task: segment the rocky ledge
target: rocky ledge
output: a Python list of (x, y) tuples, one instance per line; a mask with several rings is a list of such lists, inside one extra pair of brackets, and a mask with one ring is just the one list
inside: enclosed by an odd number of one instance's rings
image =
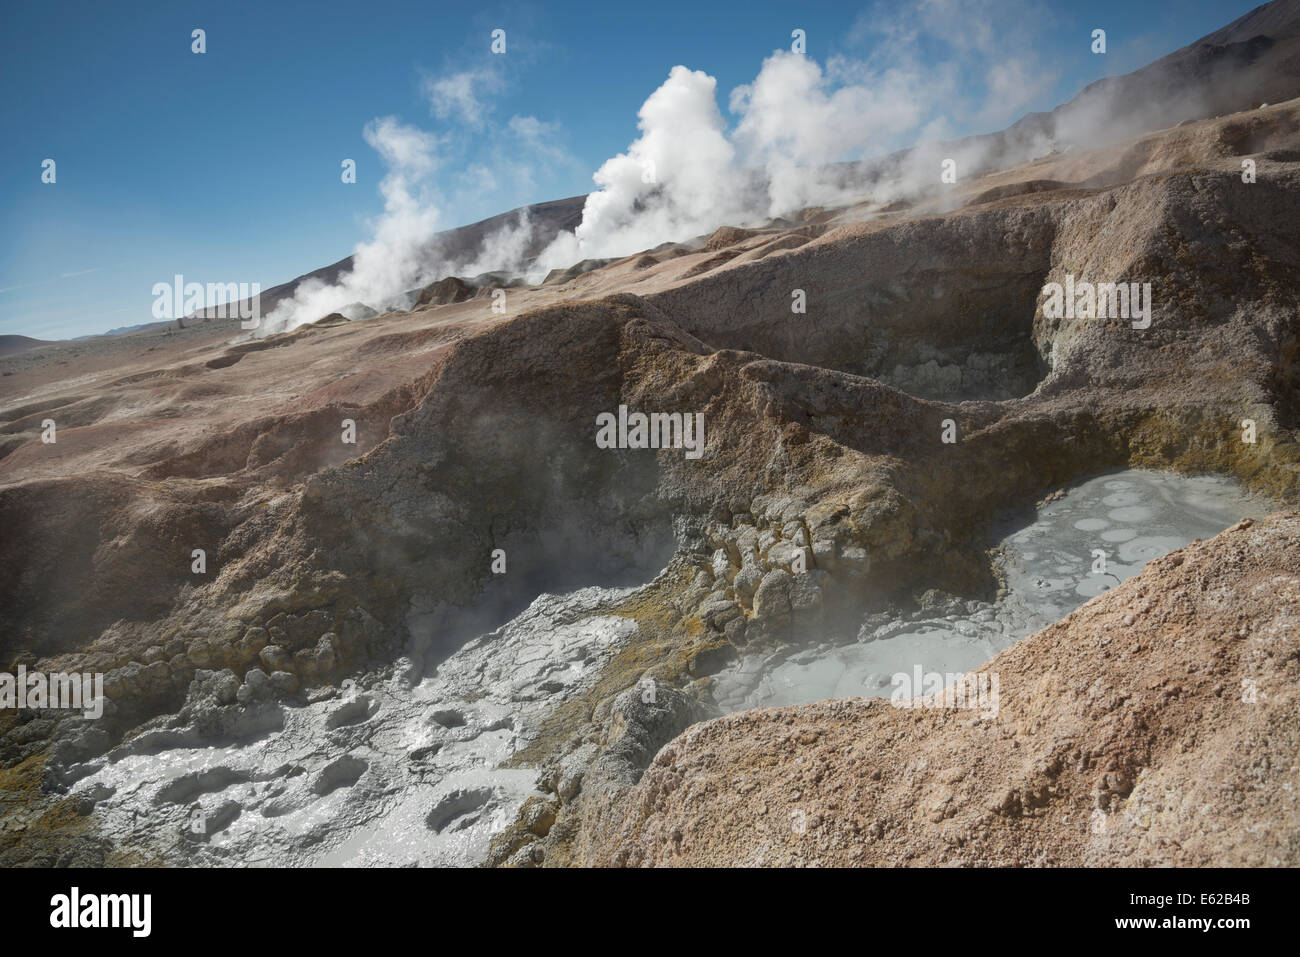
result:
[(642, 778), (616, 805), (592, 816), (583, 862), (610, 865), (871, 865), (1297, 866), (1300, 852), (1300, 513), (1284, 511), (1259, 522), (1243, 521), (1209, 542), (1197, 542), (1150, 564), (1140, 575), (993, 658), (980, 672), (1000, 678), (996, 716), (926, 700), (902, 708), (885, 699), (850, 699), (736, 713), (693, 726), (661, 749)]

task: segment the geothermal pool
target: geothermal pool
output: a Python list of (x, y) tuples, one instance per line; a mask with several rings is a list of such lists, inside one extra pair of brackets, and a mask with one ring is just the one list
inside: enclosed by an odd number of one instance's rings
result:
[[(191, 727), (155, 727), (95, 760), (68, 768), (72, 795), (93, 806), (98, 825), (138, 853), (201, 865), (475, 865), (485, 858), (492, 835), (512, 821), (523, 801), (534, 793), (535, 770), (510, 766), (509, 759), (530, 741), (547, 714), (594, 683), (603, 666), (636, 636), (635, 623), (604, 610), (636, 590), (591, 587), (564, 595), (544, 594), (503, 626), (473, 639), (411, 682), (399, 667), (301, 707), (262, 702), (255, 723), (233, 739)], [(1032, 521), (1005, 519), (991, 537), (1002, 544), (1008, 594), (999, 602), (958, 601), (903, 617), (875, 616), (841, 643), (825, 642), (764, 657), (750, 656), (716, 676), (715, 699), (724, 710), (809, 702), (830, 697), (889, 695), (895, 672), (963, 673), (1139, 570), (1145, 563), (1199, 537), (1209, 537), (1243, 517), (1262, 517), (1274, 508), (1227, 479), (1130, 470), (1092, 478), (1040, 508)], [(1105, 574), (1093, 574), (1096, 548), (1106, 553)]]
[(1190, 476), (1144, 470), (1127, 470), (1090, 478), (1039, 508), (1031, 524), (1006, 517), (994, 523), (991, 544), (1002, 546), (1000, 563), (1009, 588), (999, 602), (959, 601), (921, 611), (903, 620), (876, 615), (866, 620), (850, 643), (826, 642), (764, 656), (751, 655), (715, 676), (714, 696), (723, 711), (801, 704), (830, 698), (891, 695), (895, 673), (959, 674), (977, 668), (1005, 647), (1064, 617), (1087, 600), (1138, 573), (1146, 563), (1198, 539), (1209, 538), (1243, 518), (1260, 518), (1277, 508), (1267, 500), (1246, 491), (1234, 480), (1217, 476)]

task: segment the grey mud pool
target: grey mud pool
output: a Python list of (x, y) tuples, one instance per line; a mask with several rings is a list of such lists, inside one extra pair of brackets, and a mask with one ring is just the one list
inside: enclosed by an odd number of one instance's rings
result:
[(808, 703), (829, 698), (891, 696), (896, 688), (912, 686), (893, 676), (923, 674), (958, 675), (978, 668), (1004, 648), (1065, 616), (1093, 597), (1138, 574), (1147, 563), (1199, 539), (1208, 539), (1243, 518), (1262, 518), (1277, 506), (1247, 491), (1231, 478), (1128, 469), (1087, 479), (1039, 507), (1031, 523), (1005, 518), (994, 523), (992, 541), (1008, 588), (997, 602), (959, 600), (923, 610), (903, 619), (874, 616), (865, 621), (852, 642), (830, 641), (747, 657), (715, 676), (714, 697), (724, 711)]

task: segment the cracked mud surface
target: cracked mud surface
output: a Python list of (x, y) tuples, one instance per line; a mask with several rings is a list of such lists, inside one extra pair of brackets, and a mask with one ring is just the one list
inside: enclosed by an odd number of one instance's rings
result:
[[(93, 804), (96, 820), (137, 847), (175, 863), (345, 866), (472, 865), (485, 859), (491, 835), (511, 822), (523, 801), (534, 793), (535, 772), (501, 766), (532, 737), (537, 715), (570, 697), (637, 628), (629, 619), (600, 614), (600, 603), (620, 594), (592, 588), (560, 598), (544, 596), (500, 630), (470, 642), (412, 688), (397, 675), (380, 676), (321, 701), (294, 708), (267, 699), (256, 705), (275, 714), (250, 734), (237, 726), (235, 691), (240, 684), (231, 671), (218, 672), (191, 693), (180, 728), (148, 732), (88, 764), (69, 767), (70, 798)], [(221, 744), (210, 731), (194, 742), (186, 732), (197, 723), (229, 726), (231, 741)]]

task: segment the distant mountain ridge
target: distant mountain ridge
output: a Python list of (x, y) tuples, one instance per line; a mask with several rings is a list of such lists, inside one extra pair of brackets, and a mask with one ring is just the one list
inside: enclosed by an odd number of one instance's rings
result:
[(1222, 28), (1129, 74), (1097, 80), (1083, 89), (1076, 97), (1049, 113), (1030, 113), (1006, 131), (1009, 136), (1021, 131), (1049, 133), (1068, 143), (1071, 127), (1096, 125), (1087, 123), (1088, 116), (1103, 111), (1107, 116), (1107, 139), (1113, 141), (1192, 120), (1253, 108), (1261, 104), (1282, 102), (1300, 96), (1300, 0), (1274, 0), (1255, 9)]
[(18, 354), (53, 343), (51, 341), (37, 339), (21, 335), (7, 335), (0, 335), (0, 358)]

